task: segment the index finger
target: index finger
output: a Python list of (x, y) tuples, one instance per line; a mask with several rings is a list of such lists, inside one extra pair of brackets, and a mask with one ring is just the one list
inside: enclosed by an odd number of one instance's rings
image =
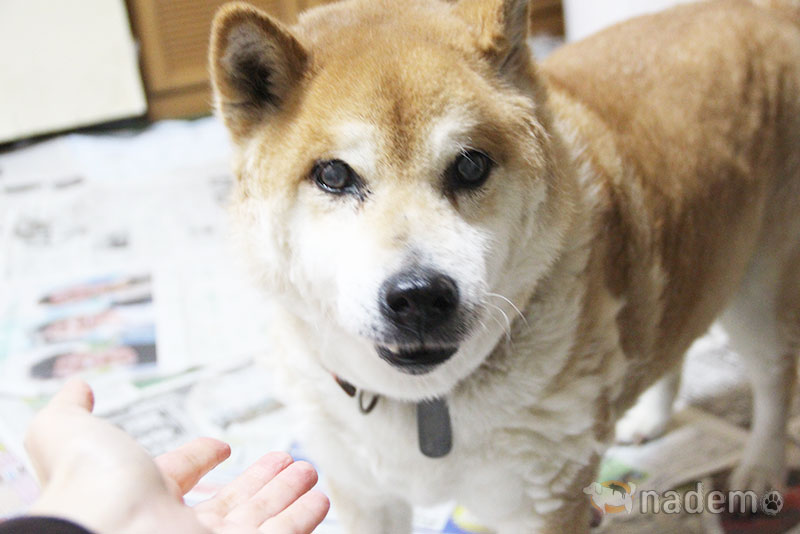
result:
[(233, 510), (247, 501), (288, 466), (294, 462), (291, 456), (285, 452), (270, 452), (263, 456), (234, 480), (221, 489), (218, 494), (209, 500), (199, 504), (195, 509), (201, 512), (206, 512), (220, 516), (226, 516)]

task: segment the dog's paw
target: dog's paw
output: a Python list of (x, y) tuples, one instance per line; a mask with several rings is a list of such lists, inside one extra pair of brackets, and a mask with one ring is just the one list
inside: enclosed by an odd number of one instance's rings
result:
[(728, 481), (728, 486), (731, 491), (745, 491), (749, 490), (761, 495), (773, 489), (780, 490), (785, 487), (785, 470), (782, 462), (763, 462), (758, 463), (745, 461), (740, 464), (731, 474)]
[(617, 421), (615, 431), (617, 443), (624, 444), (641, 444), (661, 436), (665, 431), (669, 422), (671, 414), (658, 409), (654, 409), (645, 403), (637, 403), (620, 419)]

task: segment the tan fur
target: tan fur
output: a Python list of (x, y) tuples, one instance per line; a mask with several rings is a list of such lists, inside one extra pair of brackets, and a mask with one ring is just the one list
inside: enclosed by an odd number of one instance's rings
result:
[[(780, 234), (769, 246), (792, 248), (798, 237), (798, 219), (786, 211), (777, 219), (764, 211), (797, 209), (796, 184), (787, 197), (785, 181), (795, 183), (798, 174), (797, 147), (798, 118), (797, 95), (800, 90), (797, 69), (800, 59), (797, 31), (789, 22), (742, 2), (726, 2), (723, 9), (714, 3), (680, 8), (623, 25), (557, 52), (541, 68), (554, 90), (581, 102), (591, 117), (603, 122), (594, 129), (613, 128), (616, 157), (625, 162), (627, 170), (607, 178), (603, 209), (608, 232), (601, 241), (611, 246), (603, 268), (609, 278), (609, 289), (626, 298), (622, 343), (628, 353), (639, 353), (654, 360), (675, 359), (708, 327), (740, 280), (759, 242)], [(653, 261), (662, 265), (666, 287), (641, 282)], [(638, 318), (651, 313), (653, 300), (659, 300), (659, 318), (636, 325)], [(639, 56), (623, 62), (612, 59), (629, 52), (632, 46)], [(713, 39), (703, 35), (702, 28), (715, 28)], [(587, 156), (608, 160), (609, 152)]]
[[(337, 488), (334, 498), (351, 533), (400, 532), (408, 527), (407, 509), (397, 499), (417, 503), (457, 497), (502, 533), (587, 532), (589, 508), (581, 489), (592, 481), (602, 447), (612, 439), (614, 424), (641, 392), (679, 365), (686, 349), (721, 313), (729, 324), (755, 324), (749, 361), (769, 371), (754, 383), (757, 418), (745, 461), (733, 480), (755, 486), (781, 476), (782, 461), (759, 465), (763, 456), (782, 457), (785, 409), (800, 338), (800, 10), (794, 0), (750, 2), (726, 0), (684, 6), (622, 24), (560, 50), (536, 68), (525, 45), (528, 3), (524, 0), (377, 0), (349, 0), (310, 11), (291, 30), (252, 8), (237, 4), (222, 9), (215, 20), (211, 64), (218, 108), (236, 143), (237, 213), (241, 240), (262, 285), (280, 302), (280, 346), (276, 348), (297, 403), (305, 409), (311, 431), (307, 439)], [(415, 378), (386, 368), (372, 351), (370, 298), (382, 276), (421, 256), (445, 263), (463, 277), (465, 297), (478, 301), (479, 323), (454, 358), (429, 375)], [(414, 450), (413, 401), (445, 395), (452, 409), (455, 449), (446, 459), (429, 460)], [(443, 190), (442, 175), (458, 146), (484, 149), (497, 164), (485, 186), (471, 195)], [(330, 197), (308, 178), (317, 161), (345, 158), (368, 185), (363, 198)], [(368, 419), (358, 414), (330, 378), (330, 371), (383, 398)], [(479, 492), (480, 484), (495, 484), (496, 496)], [(268, 83), (244, 78), (270, 72)]]

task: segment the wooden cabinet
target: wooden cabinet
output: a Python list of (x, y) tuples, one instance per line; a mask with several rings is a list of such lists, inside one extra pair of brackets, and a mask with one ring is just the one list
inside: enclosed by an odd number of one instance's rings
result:
[[(130, 14), (135, 34), (140, 44), (142, 70), (148, 101), (148, 116), (153, 119), (183, 117), (209, 113), (211, 105), (211, 99), (207, 69), (207, 52), (211, 20), (215, 12), (227, 0), (128, 0)], [(563, 35), (563, 19), (561, 15), (561, 0), (532, 0), (532, 30)], [(326, 3), (331, 0), (249, 0), (255, 5), (289, 23), (294, 22), (300, 12), (313, 6)]]
[[(207, 53), (211, 21), (215, 11), (228, 0), (127, 0), (134, 32), (140, 44), (141, 65), (148, 101), (148, 116), (153, 119), (184, 117), (209, 113), (211, 106), (211, 98), (207, 68)], [(289, 23), (293, 22), (300, 11), (323, 2), (319, 0), (250, 0), (253, 4)]]
[(533, 34), (540, 33), (545, 33), (556, 36), (564, 36), (564, 18), (562, 4), (562, 0), (531, 0), (531, 20), (530, 29)]

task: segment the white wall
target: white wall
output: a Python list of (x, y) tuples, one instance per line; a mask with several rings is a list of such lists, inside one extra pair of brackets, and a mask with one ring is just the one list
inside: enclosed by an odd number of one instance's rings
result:
[(0, 142), (60, 130), (144, 114), (146, 106), (137, 60), (136, 49), (131, 33), (123, 0), (0, 0)]
[(568, 41), (573, 41), (581, 39), (601, 29), (620, 21), (639, 15), (664, 9), (680, 3), (685, 3), (693, 0), (563, 0), (565, 16), (566, 36)]

